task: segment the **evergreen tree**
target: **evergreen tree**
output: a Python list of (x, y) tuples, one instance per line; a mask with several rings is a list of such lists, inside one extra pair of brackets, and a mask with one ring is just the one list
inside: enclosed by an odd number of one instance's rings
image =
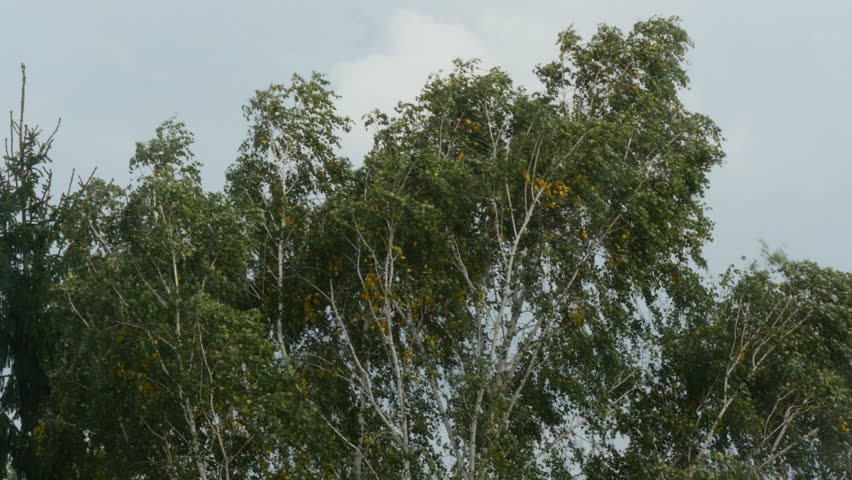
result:
[(25, 123), (26, 73), (23, 64), (20, 110), (17, 120), (10, 113), (10, 137), (5, 144), (5, 152), (0, 170), (0, 364), (4, 368), (0, 404), (4, 412), (0, 419), (0, 462), (10, 461), (14, 470), (23, 478), (43, 478), (49, 468), (41, 458), (33, 439), (41, 425), (43, 409), (50, 392), (46, 369), (53, 350), (53, 333), (48, 317), (50, 288), (53, 282), (55, 227), (54, 210), (50, 202), (51, 173), (48, 167), (50, 150), (56, 130), (45, 139), (40, 129)]

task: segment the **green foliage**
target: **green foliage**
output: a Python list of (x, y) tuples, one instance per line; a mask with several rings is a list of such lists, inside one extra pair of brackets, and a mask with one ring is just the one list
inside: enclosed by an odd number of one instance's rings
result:
[(37, 131), (23, 129), (18, 152), (6, 155), (0, 184), (2, 359), (12, 370), (3, 387), (3, 460), (25, 478), (133, 478), (478, 479), (495, 478), (839, 478), (852, 468), (852, 278), (849, 274), (768, 254), (765, 265), (706, 279), (701, 251), (712, 231), (703, 200), (710, 170), (723, 160), (720, 131), (708, 117), (685, 110), (679, 96), (689, 84), (683, 62), (691, 41), (675, 19), (651, 18), (626, 33), (604, 25), (586, 42), (571, 29), (558, 35), (559, 58), (536, 69), (544, 88), (537, 93), (515, 86), (505, 72), (458, 59), (450, 72), (431, 76), (417, 99), (366, 119), (376, 132), (374, 146), (358, 169), (338, 155), (339, 137), (352, 123), (337, 113), (329, 83), (318, 74), (256, 92), (244, 109), (249, 132), (228, 175), (225, 193), (204, 193), (187, 127), (174, 119), (164, 122), (129, 160), (134, 182), (126, 188), (92, 177), (54, 206), (47, 199), (49, 173), (42, 168), (51, 141), (39, 142)]
[(309, 265), (300, 254), (307, 249), (307, 233), (315, 227), (311, 215), (317, 203), (340, 187), (349, 174), (350, 168), (347, 160), (336, 155), (335, 150), (339, 145), (338, 133), (349, 131), (350, 119), (337, 116), (333, 102), (336, 98), (323, 76), (315, 73), (307, 80), (295, 74), (289, 86), (274, 84), (266, 90), (258, 91), (244, 108), (244, 115), (249, 124), (248, 137), (241, 147), (241, 155), (227, 173), (229, 197), (245, 212), (252, 230), (248, 236), (252, 258), (250, 277), (253, 304), (264, 314), (274, 332), (283, 358), (289, 357), (287, 350), (305, 328), (304, 322), (286, 314), (302, 307), (305, 288), (293, 279)]
[[(659, 471), (678, 471), (704, 478), (746, 478), (743, 473), (730, 473), (746, 469), (755, 478), (786, 478), (792, 474), (806, 478), (834, 478), (841, 472), (849, 471), (851, 457), (847, 419), (852, 411), (852, 378), (849, 374), (850, 351), (850, 279), (850, 274), (822, 268), (808, 262), (792, 262), (776, 256), (765, 269), (755, 266), (744, 272), (731, 270), (723, 277), (719, 291), (702, 309), (686, 313), (660, 337), (660, 362), (649, 372), (646, 387), (634, 395), (631, 417), (623, 419), (622, 432), (633, 440), (619, 461), (636, 478), (655, 478)], [(655, 404), (655, 408), (642, 410), (638, 406)]]
[(82, 186), (63, 208), (64, 277), (56, 287), (57, 296), (66, 299), (64, 316), (72, 321), (62, 333), (62, 354), (51, 376), (58, 389), (51, 418), (47, 418), (40, 433), (46, 446), (58, 438), (74, 438), (80, 456), (73, 468), (79, 478), (113, 478), (118, 475), (149, 475), (172, 478), (224, 477), (242, 472), (243, 478), (264, 478), (258, 462), (269, 461), (270, 423), (262, 418), (281, 415), (289, 395), (275, 388), (272, 347), (258, 313), (244, 308), (244, 283), (250, 258), (246, 240), (248, 225), (236, 209), (221, 194), (204, 194), (189, 148), (191, 137), (181, 124), (170, 120), (157, 129), (155, 140), (139, 144), (131, 165), (137, 176), (137, 185), (127, 191), (96, 180)]

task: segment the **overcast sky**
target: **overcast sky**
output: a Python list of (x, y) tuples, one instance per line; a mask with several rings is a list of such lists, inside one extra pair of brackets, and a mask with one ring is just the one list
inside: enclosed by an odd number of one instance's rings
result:
[[(726, 138), (727, 162), (713, 173), (707, 201), (716, 224), (715, 242), (705, 251), (714, 273), (743, 256), (757, 257), (761, 239), (797, 258), (805, 258), (848, 271), (852, 269), (852, 203), (850, 147), (852, 127), (852, 1), (593, 1), (405, 1), (316, 2), (179, 0), (31, 2), (0, 1), (0, 108), (17, 110), (20, 62), (28, 65), (28, 119), (48, 129), (61, 116), (62, 125), (53, 153), (56, 178), (65, 183), (73, 167), (85, 173), (98, 166), (99, 175), (127, 183), (127, 163), (136, 141), (149, 139), (158, 123), (174, 115), (196, 133), (196, 155), (204, 164), (205, 185), (219, 189), (246, 130), (240, 108), (256, 89), (287, 81), (293, 72), (307, 74), (313, 69), (327, 74), (342, 97), (341, 110), (356, 120), (372, 108), (390, 109), (398, 100), (414, 98), (430, 72), (446, 69), (454, 57), (480, 57), (486, 66), (503, 66), (517, 82), (536, 89), (531, 68), (555, 57), (555, 34), (570, 24), (587, 37), (601, 22), (627, 29), (636, 21), (654, 15), (679, 16), (696, 44), (689, 57), (692, 88), (683, 95), (689, 109), (707, 114), (720, 125)], [(344, 140), (344, 151), (356, 164), (370, 145), (370, 137), (361, 127)]]

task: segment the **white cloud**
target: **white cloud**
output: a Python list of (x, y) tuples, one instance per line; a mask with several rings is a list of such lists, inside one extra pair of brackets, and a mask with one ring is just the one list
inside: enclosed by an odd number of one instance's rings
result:
[(361, 117), (375, 108), (390, 113), (398, 101), (412, 101), (421, 90), (430, 74), (451, 68), (453, 58), (480, 59), (484, 68), (498, 66), (506, 70), (517, 83), (529, 89), (537, 88), (538, 83), (533, 73), (535, 65), (552, 59), (556, 54), (554, 43), (559, 28), (540, 19), (495, 11), (481, 13), (463, 23), (447, 21), (415, 11), (401, 11), (392, 15), (388, 25), (389, 39), (384, 50), (339, 63), (333, 68), (331, 76), (336, 89), (342, 96), (340, 110), (358, 122), (354, 131), (344, 139), (344, 152), (355, 161), (359, 161), (372, 145), (372, 136), (360, 123)]
[(522, 85), (528, 89), (536, 89), (539, 83), (534, 73), (534, 66), (554, 60), (558, 54), (556, 43), (557, 33), (568, 25), (550, 23), (543, 19), (502, 12), (486, 11), (475, 20), (476, 27), (489, 47), (489, 52), (492, 56), (485, 58), (509, 72), (516, 84)]
[(414, 12), (407, 11), (394, 14), (390, 21), (390, 43), (385, 51), (338, 63), (331, 74), (335, 86), (342, 97), (340, 104), (341, 112), (356, 120), (356, 127), (344, 140), (344, 152), (357, 162), (372, 145), (372, 135), (361, 126), (360, 118), (374, 109), (390, 112), (398, 101), (412, 101), (423, 87), (429, 74), (450, 68), (454, 58), (483, 58), (488, 52), (481, 38), (469, 29), (461, 25), (441, 22), (432, 17)]

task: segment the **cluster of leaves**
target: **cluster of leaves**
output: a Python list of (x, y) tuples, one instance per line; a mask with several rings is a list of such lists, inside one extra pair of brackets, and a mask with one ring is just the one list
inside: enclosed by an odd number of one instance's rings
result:
[(7, 154), (0, 184), (2, 359), (11, 368), (3, 383), (3, 459), (22, 478), (458, 478), (838, 478), (852, 467), (852, 276), (774, 255), (768, 266), (730, 272), (717, 282), (702, 281), (701, 249), (712, 232), (702, 199), (709, 171), (723, 159), (719, 129), (706, 116), (686, 111), (678, 96), (689, 81), (683, 66), (690, 40), (675, 20), (655, 18), (638, 24), (628, 34), (604, 25), (585, 43), (570, 29), (558, 36), (559, 59), (536, 69), (545, 89), (534, 94), (515, 86), (503, 71), (460, 60), (450, 73), (431, 77), (417, 100), (366, 118), (376, 132), (374, 146), (359, 169), (337, 154), (340, 136), (352, 122), (336, 113), (329, 83), (318, 74), (258, 91), (243, 110), (250, 127), (223, 193), (205, 193), (191, 152), (192, 136), (179, 121), (166, 121), (129, 161), (134, 180), (126, 189), (93, 177), (52, 205), (44, 166), (50, 145), (18, 121), (19, 148)]

